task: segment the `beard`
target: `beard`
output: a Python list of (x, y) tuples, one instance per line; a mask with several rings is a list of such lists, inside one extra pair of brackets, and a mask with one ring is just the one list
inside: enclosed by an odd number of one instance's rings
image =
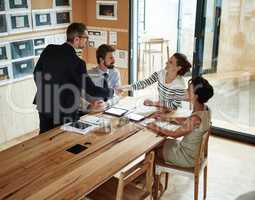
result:
[(108, 65), (107, 68), (109, 69), (113, 69), (115, 67), (112, 63), (111, 65)]

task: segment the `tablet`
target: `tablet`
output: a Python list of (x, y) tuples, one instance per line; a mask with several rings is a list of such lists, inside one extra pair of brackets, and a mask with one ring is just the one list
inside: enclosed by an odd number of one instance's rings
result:
[(129, 110), (124, 110), (126, 109), (112, 107), (112, 108), (109, 109), (104, 112), (106, 114), (108, 114), (120, 117), (121, 116), (122, 116)]
[(137, 121), (136, 122), (143, 120), (145, 117), (142, 115), (137, 114), (133, 113), (128, 113), (130, 114), (126, 115), (126, 117), (133, 121)]

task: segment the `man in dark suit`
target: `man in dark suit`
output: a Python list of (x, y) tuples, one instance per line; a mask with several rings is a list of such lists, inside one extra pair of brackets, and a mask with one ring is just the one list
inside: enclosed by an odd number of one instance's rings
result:
[(36, 65), (34, 72), (34, 79), (37, 87), (37, 91), (34, 102), (37, 106), (37, 109), (39, 113), (40, 123), (40, 133), (45, 132), (55, 127), (67, 122), (77, 120), (78, 116), (78, 110), (80, 102), (80, 92), (83, 90), (92, 96), (103, 97), (103, 98), (112, 97), (114, 92), (113, 89), (107, 88), (96, 87), (87, 74), (86, 63), (76, 55), (75, 49), (84, 49), (86, 46), (88, 38), (87, 30), (85, 25), (81, 23), (72, 23), (67, 29), (66, 33), (67, 37), (67, 42), (61, 45), (48, 45), (42, 53)]

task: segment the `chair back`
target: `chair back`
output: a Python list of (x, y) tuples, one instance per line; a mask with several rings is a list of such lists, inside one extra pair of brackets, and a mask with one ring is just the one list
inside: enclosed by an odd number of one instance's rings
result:
[(211, 128), (209, 128), (209, 130), (203, 135), (198, 152), (195, 162), (195, 171), (200, 171), (202, 167), (202, 165), (206, 164), (207, 163), (208, 151), (208, 147), (209, 137), (211, 132)]

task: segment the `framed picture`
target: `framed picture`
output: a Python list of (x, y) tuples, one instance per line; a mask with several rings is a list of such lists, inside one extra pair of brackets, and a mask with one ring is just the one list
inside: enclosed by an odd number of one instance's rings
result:
[(35, 51), (34, 55), (36, 56), (40, 56), (44, 49), (45, 48), (38, 48), (33, 51)]
[(37, 47), (45, 46), (46, 44), (46, 39), (44, 38), (37, 38), (35, 39), (34, 40), (34, 45), (35, 49)]
[(9, 68), (9, 66), (7, 65), (0, 65), (0, 84), (1, 82), (2, 81), (10, 79)]
[(10, 31), (8, 32), (14, 33), (27, 32), (32, 31), (31, 14), (29, 13), (12, 13), (14, 14), (10, 14), (9, 17)]
[(102, 20), (117, 20), (117, 1), (96, 1), (96, 18)]
[(5, 0), (0, 0), (0, 12), (7, 10), (6, 9), (6, 7)]
[(64, 26), (68, 26), (71, 22), (71, 10), (58, 10), (60, 11), (56, 11), (55, 14), (55, 22), (58, 27), (61, 26), (66, 27)]
[(10, 47), (8, 43), (4, 43), (0, 44), (0, 64), (1, 64), (5, 63), (10, 62), (11, 58), (10, 53)]
[(71, 8), (72, 6), (72, 0), (53, 0), (53, 8)]
[(53, 23), (53, 19), (52, 12), (49, 10), (34, 10), (32, 11), (33, 19), (33, 28), (37, 30), (45, 29), (50, 28), (52, 27)]
[(9, 9), (10, 11), (17, 10), (26, 10), (26, 11), (31, 9), (31, 0), (10, 0), (8, 1), (9, 3)]
[(26, 40), (24, 41), (19, 41), (13, 42), (10, 44), (11, 48), (11, 55), (12, 59), (17, 59), (24, 58), (28, 57), (33, 56), (34, 52), (33, 47), (33, 41), (31, 40)]
[(7, 18), (5, 14), (0, 14), (0, 36), (7, 35), (8, 33), (8, 27)]
[(29, 59), (20, 61), (16, 62), (13, 62), (12, 65), (13, 74), (14, 78), (18, 78), (23, 77), (27, 75), (31, 75), (33, 73), (34, 67), (34, 59)]

